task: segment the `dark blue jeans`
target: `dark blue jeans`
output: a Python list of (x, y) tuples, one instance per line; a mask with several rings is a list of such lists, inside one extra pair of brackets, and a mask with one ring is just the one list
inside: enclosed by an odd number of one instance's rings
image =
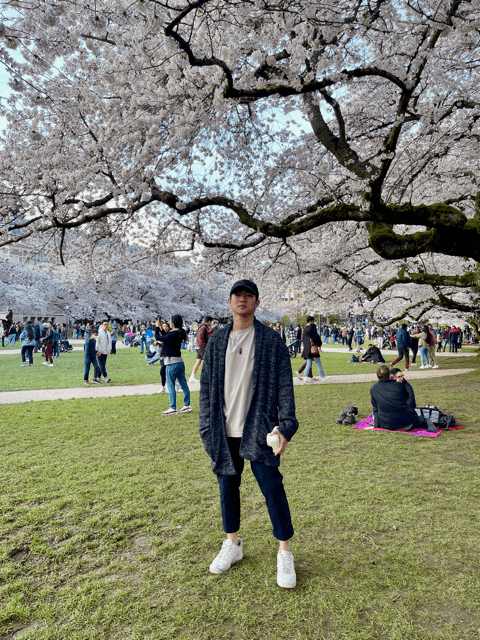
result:
[(190, 406), (190, 393), (185, 374), (185, 366), (183, 361), (172, 364), (166, 366), (166, 374), (168, 389), (170, 408), (176, 409), (176, 400), (175, 381), (178, 380), (183, 392), (184, 406)]
[[(283, 484), (283, 477), (277, 467), (270, 467), (264, 464), (251, 461), (251, 468), (265, 499), (272, 524), (274, 537), (281, 541), (287, 541), (293, 536), (294, 530), (292, 525), (289, 507)], [(219, 484), (223, 526), (225, 533), (236, 533), (240, 528), (240, 492), (241, 476), (244, 466), (244, 459), (240, 457), (239, 452), (241, 438), (227, 438), (237, 475), (226, 475), (216, 474)]]
[(29, 345), (25, 346), (22, 346), (21, 355), (22, 359), (22, 363), (25, 363), (27, 357), (29, 360), (29, 364), (33, 366), (33, 355), (32, 355), (34, 347), (33, 345)]
[(92, 360), (85, 358), (84, 381), (85, 379), (85, 381), (89, 379), (89, 375), (90, 367), (93, 363), (94, 373), (94, 378), (99, 378), (100, 376), (100, 371), (98, 367), (97, 359), (96, 357)]
[[(106, 371), (106, 367), (107, 355), (102, 354), (98, 356), (97, 357), (97, 363), (100, 374), (102, 375), (105, 377), (103, 378), (108, 378), (108, 375)], [(100, 375), (99, 376), (96, 377), (100, 377)]]

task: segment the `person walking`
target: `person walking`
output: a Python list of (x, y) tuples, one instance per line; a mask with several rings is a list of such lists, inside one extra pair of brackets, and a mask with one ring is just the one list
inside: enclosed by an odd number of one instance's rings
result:
[(361, 348), (364, 342), (364, 335), (361, 327), (357, 327), (355, 331), (355, 340), (357, 345), (356, 349), (357, 353), (361, 352)]
[(41, 364), (48, 366), (53, 367), (52, 351), (54, 340), (54, 333), (51, 322), (47, 322), (44, 328), (44, 333), (42, 342), (44, 347), (44, 351), (45, 361)]
[[(319, 381), (323, 382), (331, 378), (325, 375), (321, 362), (320, 356), (321, 340), (315, 325), (313, 316), (307, 316), (307, 324), (304, 329), (303, 336), (303, 346), (302, 357), (307, 361), (305, 370), (303, 376), (303, 383), (309, 383)], [(309, 375), (313, 362), (315, 362), (320, 377), (309, 377)]]
[(205, 351), (209, 338), (209, 329), (212, 324), (212, 320), (213, 320), (211, 316), (205, 316), (202, 323), (199, 326), (196, 338), (196, 346), (197, 358), (195, 363), (190, 377), (188, 382), (195, 382), (197, 381), (195, 376), (203, 360)]
[(415, 336), (418, 338), (419, 344), (419, 348), (421, 360), (421, 365), (419, 369), (431, 368), (429, 358), (430, 336), (430, 332), (426, 324), (422, 329), (422, 331)]
[[(228, 303), (232, 309), (233, 321), (213, 336), (206, 348), (200, 388), (200, 434), (205, 449), (211, 460), (211, 467), (218, 480), (224, 532), (227, 536), (219, 553), (210, 565), (210, 573), (221, 574), (243, 558), (243, 541), (238, 535), (240, 528), (240, 485), (245, 459), (250, 461), (252, 471), (265, 498), (275, 537), (279, 543), (277, 558), (277, 585), (291, 589), (297, 585), (293, 555), (288, 544), (294, 533), (290, 511), (279, 467), (281, 455), (299, 427), (296, 417), (290, 359), (288, 349), (279, 334), (255, 319), (254, 315), (260, 301), (257, 285), (250, 280), (240, 280), (232, 286)], [(275, 451), (266, 444), (267, 435), (278, 439)]]
[(89, 384), (89, 378), (90, 366), (93, 365), (94, 375), (93, 382), (97, 384), (101, 384), (101, 376), (97, 358), (96, 341), (99, 332), (94, 328), (90, 334), (90, 338), (85, 341), (84, 348), (84, 384), (88, 386)]
[(22, 360), (21, 367), (27, 366), (26, 358), (28, 358), (30, 367), (33, 367), (33, 350), (35, 346), (35, 333), (31, 321), (28, 321), (25, 327), (20, 335), (20, 339), (22, 343), (21, 356)]
[(407, 330), (407, 325), (405, 322), (397, 332), (396, 338), (398, 353), (398, 357), (392, 361), (392, 365), (396, 364), (405, 357), (405, 369), (408, 370), (409, 366), (409, 348), (411, 347), (412, 343), (410, 335)]
[[(165, 357), (167, 357), (167, 345), (161, 342), (162, 346), (159, 354), (160, 358), (160, 366), (161, 388), (157, 393), (166, 393), (166, 372)], [(171, 330), (167, 322), (161, 323), (159, 317), (157, 320), (159, 324), (155, 327), (155, 336), (165, 335)], [(177, 384), (176, 382), (176, 391), (178, 391)]]
[(110, 331), (111, 337), (111, 342), (112, 340), (111, 347), (111, 355), (116, 355), (116, 345), (118, 338), (118, 330), (116, 322), (113, 322), (111, 332)]
[(346, 334), (347, 343), (348, 351), (351, 352), (352, 350), (352, 344), (354, 333), (353, 325), (349, 324)]
[(140, 353), (143, 354), (144, 352), (144, 348), (147, 349), (146, 338), (146, 328), (144, 324), (142, 324), (140, 328), (140, 345), (141, 349)]
[[(106, 363), (108, 355), (111, 351), (111, 347), (112, 341), (110, 332), (108, 330), (108, 320), (103, 320), (99, 329), (96, 341), (97, 360), (100, 373), (104, 378), (104, 382), (110, 382), (111, 380), (106, 371)], [(95, 329), (93, 326), (90, 332), (90, 336)]]
[(454, 324), (450, 330), (449, 337), (449, 352), (457, 353), (458, 347), (458, 342), (459, 332), (455, 325)]
[(34, 330), (35, 342), (34, 353), (36, 353), (40, 351), (41, 347), (40, 342), (41, 334), (40, 325), (37, 321), (33, 328)]
[(15, 346), (16, 336), (16, 330), (17, 332), (16, 325), (12, 323), (9, 329), (8, 334), (8, 338), (6, 346), (7, 349), (11, 343), (13, 348)]

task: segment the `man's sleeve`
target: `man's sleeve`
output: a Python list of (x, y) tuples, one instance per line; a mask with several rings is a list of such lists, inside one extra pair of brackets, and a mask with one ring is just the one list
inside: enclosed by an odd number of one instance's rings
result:
[(215, 343), (214, 339), (207, 343), (205, 351), (200, 378), (199, 409), (199, 432), (203, 442), (205, 450), (208, 452), (207, 440), (210, 427), (210, 395), (211, 391), (210, 384), (210, 371), (212, 364), (212, 359)]
[(278, 351), (277, 362), (278, 380), (277, 389), (277, 402), (279, 418), (279, 432), (289, 441), (295, 434), (298, 428), (298, 422), (295, 415), (295, 405), (292, 370), (288, 348), (282, 343), (279, 347)]
[(372, 391), (373, 387), (370, 391), (371, 394), (372, 410), (374, 421), (374, 427), (379, 428), (380, 424), (379, 426), (378, 409), (376, 399), (375, 399)]

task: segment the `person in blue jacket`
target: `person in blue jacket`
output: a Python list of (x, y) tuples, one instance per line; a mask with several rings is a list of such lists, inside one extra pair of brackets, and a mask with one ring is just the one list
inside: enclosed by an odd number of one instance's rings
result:
[(398, 352), (398, 357), (390, 364), (394, 365), (396, 364), (405, 357), (405, 369), (408, 370), (409, 366), (409, 349), (412, 345), (412, 340), (410, 335), (407, 330), (407, 324), (403, 323), (398, 330), (396, 335), (396, 339)]
[(98, 334), (98, 330), (94, 328), (91, 332), (89, 338), (85, 341), (84, 350), (84, 384), (88, 386), (89, 384), (89, 378), (90, 366), (93, 365), (94, 373), (93, 383), (101, 384), (101, 377), (100, 368), (98, 364), (96, 346), (96, 339)]
[(35, 335), (34, 330), (32, 326), (32, 322), (28, 321), (25, 327), (22, 331), (20, 335), (20, 339), (22, 343), (22, 347), (21, 352), (22, 362), (20, 366), (27, 366), (26, 357), (28, 357), (30, 367), (33, 367), (33, 350), (35, 346)]
[[(288, 349), (279, 334), (255, 319), (254, 314), (259, 304), (259, 289), (251, 280), (240, 280), (232, 286), (228, 302), (233, 312), (233, 321), (214, 333), (207, 344), (200, 384), (200, 435), (218, 480), (224, 532), (228, 535), (219, 553), (210, 565), (210, 573), (221, 574), (243, 558), (243, 540), (237, 535), (240, 528), (240, 483), (245, 459), (250, 461), (252, 471), (265, 498), (275, 537), (280, 543), (277, 558), (277, 584), (282, 587), (293, 588), (297, 584), (293, 556), (289, 548), (289, 542), (294, 532), (288, 503), (279, 468), (281, 455), (298, 428), (295, 410), (292, 373)], [(278, 448), (273, 449), (266, 443), (267, 435), (278, 437)]]

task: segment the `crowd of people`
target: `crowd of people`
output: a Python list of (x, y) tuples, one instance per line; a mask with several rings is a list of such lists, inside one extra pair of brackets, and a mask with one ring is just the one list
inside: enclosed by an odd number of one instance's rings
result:
[(29, 366), (33, 367), (33, 354), (41, 352), (45, 359), (42, 364), (54, 367), (53, 359), (59, 357), (61, 351), (68, 351), (73, 349), (68, 341), (68, 329), (65, 323), (38, 322), (28, 321), (24, 323), (18, 322), (5, 326), (2, 320), (0, 322), (0, 337), (2, 341), (2, 347), (7, 348), (10, 346), (14, 347), (16, 343), (21, 343), (21, 352), (22, 362), (20, 366)]

